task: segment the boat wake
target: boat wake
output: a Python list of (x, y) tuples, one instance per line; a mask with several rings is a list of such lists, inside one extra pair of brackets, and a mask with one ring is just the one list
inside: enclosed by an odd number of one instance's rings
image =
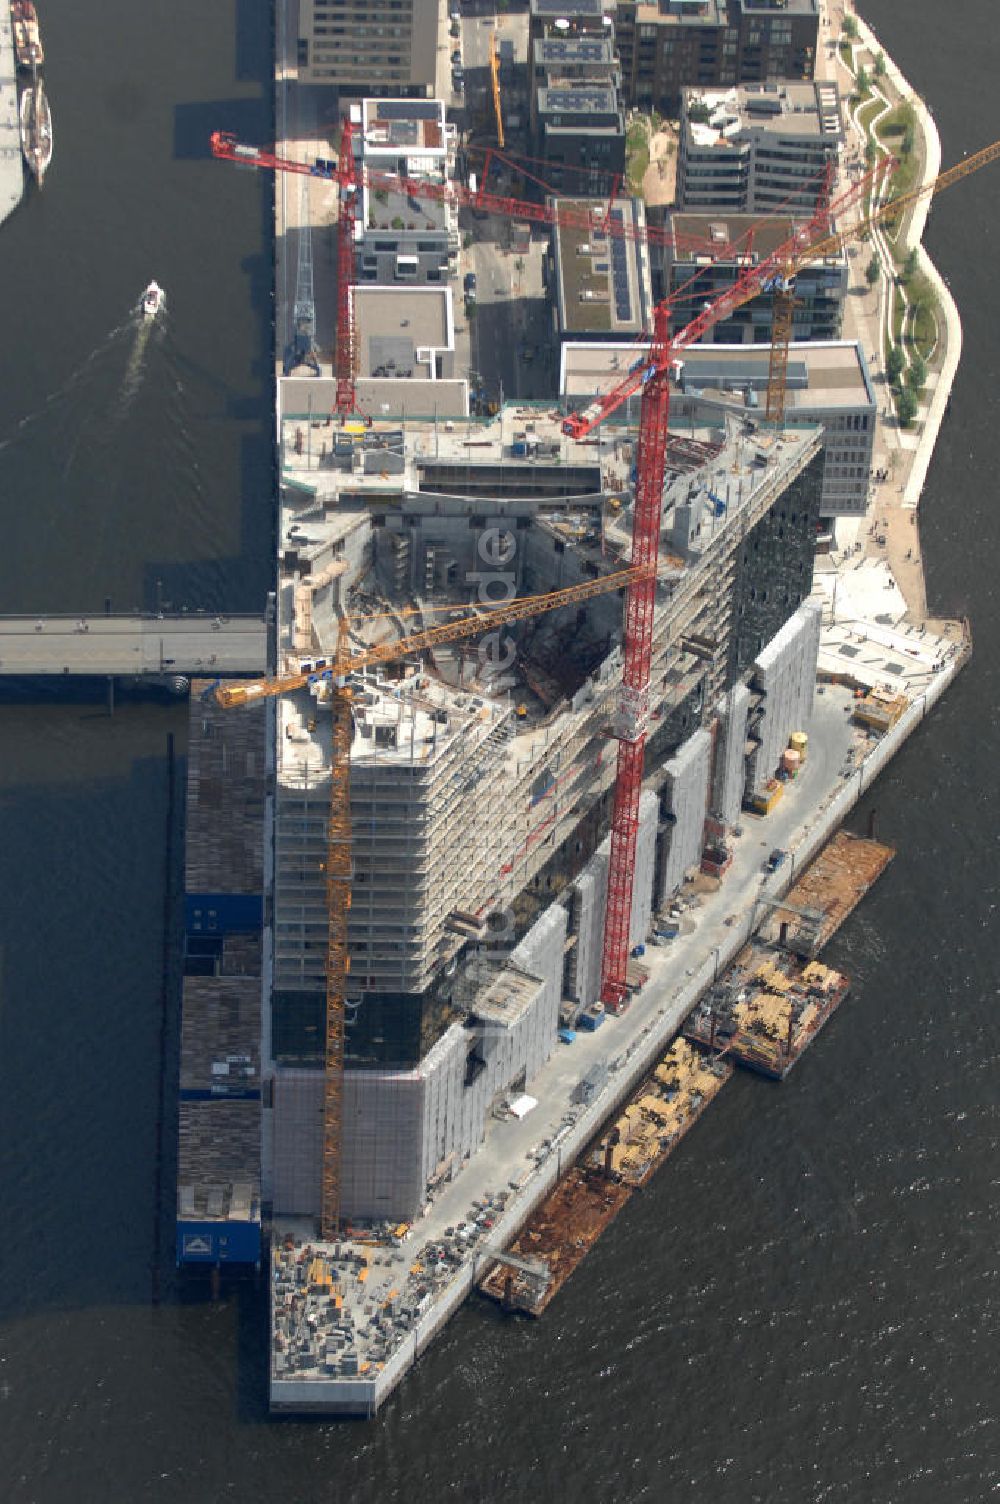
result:
[(165, 334), (166, 294), (154, 280), (147, 287), (140, 298), (132, 324), (134, 340), (119, 393), (113, 418), (119, 422), (126, 416), (141, 388), (144, 380), (148, 349), (152, 340), (161, 341)]
[(92, 380), (111, 352), (121, 345), (127, 336), (135, 327), (133, 319), (111, 330), (59, 387), (47, 394), (43, 402), (36, 408), (16, 421), (16, 426), (0, 442), (0, 452), (17, 443), (40, 420), (50, 415), (53, 410), (73, 398), (78, 388), (86, 381)]

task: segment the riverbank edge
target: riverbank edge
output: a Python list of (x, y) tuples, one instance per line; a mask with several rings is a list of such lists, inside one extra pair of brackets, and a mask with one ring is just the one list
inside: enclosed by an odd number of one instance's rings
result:
[[(901, 501), (901, 506), (913, 508), (918, 506), (961, 358), (963, 339), (962, 325), (956, 304), (944, 279), (923, 245), (923, 237), (933, 195), (927, 195), (914, 206), (907, 230), (906, 249), (916, 248), (919, 268), (930, 280), (938, 297), (945, 324), (946, 336), (943, 362), (934, 382), (934, 388), (917, 445), (913, 453)], [(926, 188), (941, 172), (941, 143), (935, 121), (923, 99), (911, 85), (890, 55), (881, 45), (872, 27), (854, 10), (860, 42), (874, 54), (881, 52), (885, 60), (886, 72), (896, 89), (912, 102), (924, 140), (924, 163), (920, 186)]]

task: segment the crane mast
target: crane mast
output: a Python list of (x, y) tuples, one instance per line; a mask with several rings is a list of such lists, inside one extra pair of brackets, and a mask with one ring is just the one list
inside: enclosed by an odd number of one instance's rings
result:
[(352, 124), (348, 118), (343, 126), (337, 175), (339, 186), (337, 249), (337, 289), (338, 309), (335, 362), (336, 395), (335, 408), (339, 415), (348, 416), (355, 412), (356, 348), (355, 310), (353, 298), (357, 186)]
[(612, 821), (607, 906), (602, 957), (601, 1001), (614, 1012), (620, 1012), (627, 1000), (626, 973), (630, 936), (633, 878), (647, 730), (648, 699), (655, 606), (655, 567), (658, 556), (667, 449), (669, 406), (669, 344), (667, 304), (656, 308), (651, 358), (652, 372), (642, 393), (631, 565), (644, 572), (629, 587), (626, 599), (623, 674), (619, 705), (613, 728), (619, 744)]

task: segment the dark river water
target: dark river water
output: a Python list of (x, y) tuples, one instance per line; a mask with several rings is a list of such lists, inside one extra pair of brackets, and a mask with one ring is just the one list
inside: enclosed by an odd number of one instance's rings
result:
[[(439, 1500), (668, 1501), (980, 1501), (1000, 1487), (997, 1363), (1000, 1100), (997, 1071), (1000, 631), (996, 607), (1000, 409), (997, 345), (1000, 164), (941, 195), (926, 238), (965, 316), (965, 355), (920, 512), (933, 606), (972, 617), (977, 648), (970, 667), (871, 794), (899, 857), (830, 950), (855, 981), (851, 999), (785, 1086), (739, 1078), (644, 1195), (633, 1202), (540, 1323), (508, 1322), (476, 1302), (465, 1307), (374, 1423), (272, 1423), (266, 1418), (263, 1295), (248, 1281), (214, 1305), (171, 1272), (172, 1102), (166, 1098), (162, 1200), (157, 1193), (168, 735), (183, 755), (186, 707), (125, 702), (110, 721), (100, 705), (21, 697), (0, 706), (0, 1501), (89, 1504), (262, 1498), (424, 1504)], [(4, 378), (0, 392), (0, 612), (187, 604), (236, 611), (262, 607), (271, 554), (267, 187), (204, 158), (208, 130), (227, 125), (258, 141), (270, 139), (268, 6), (247, 1), (106, 0), (98, 7), (46, 0), (41, 7), (56, 149), (49, 182), (0, 231)], [(937, 115), (945, 166), (997, 136), (995, 10), (991, 0), (868, 0), (864, 13)], [(128, 311), (151, 276), (168, 288), (169, 316), (162, 337), (142, 345)]]

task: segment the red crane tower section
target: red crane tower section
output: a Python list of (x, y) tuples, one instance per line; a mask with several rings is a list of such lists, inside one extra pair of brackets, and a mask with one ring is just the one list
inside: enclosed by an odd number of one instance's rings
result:
[[(629, 949), (634, 866), (647, 732), (646, 727), (656, 587), (655, 571), (630, 584), (626, 598), (622, 689), (614, 727), (618, 748), (602, 965), (602, 1002), (618, 1013), (627, 1001), (626, 970)], [(668, 435), (670, 343), (668, 329), (668, 305), (660, 304), (655, 311), (653, 339), (649, 352), (648, 376), (642, 393), (631, 565), (655, 566), (658, 554)]]

